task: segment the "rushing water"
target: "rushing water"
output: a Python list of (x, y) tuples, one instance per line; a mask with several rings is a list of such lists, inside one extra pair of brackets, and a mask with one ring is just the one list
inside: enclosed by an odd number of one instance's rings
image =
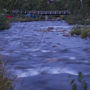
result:
[[(71, 75), (75, 77), (77, 76), (78, 72), (82, 72), (85, 76), (85, 77), (89, 87), (90, 85), (90, 81), (89, 83), (90, 77), (90, 39), (82, 39), (79, 37), (69, 37), (71, 36), (66, 37), (62, 34), (69, 32), (69, 31), (72, 27), (65, 22), (63, 21), (39, 21), (37, 22), (13, 23), (12, 27), (8, 30), (7, 30), (0, 32), (0, 55), (2, 56), (2, 60), (7, 60), (7, 71), (10, 72), (11, 75), (17, 75), (16, 87), (15, 90), (70, 90), (70, 88), (71, 88), (69, 84), (68, 75)], [(48, 31), (47, 33), (47, 28), (49, 27), (53, 27), (53, 31)], [(87, 89), (90, 90), (90, 87)]]

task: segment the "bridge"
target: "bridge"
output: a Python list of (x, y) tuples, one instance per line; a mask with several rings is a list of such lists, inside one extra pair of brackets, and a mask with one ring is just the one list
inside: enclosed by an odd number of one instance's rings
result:
[(12, 13), (15, 14), (28, 14), (26, 13), (33, 15), (31, 14), (36, 15), (69, 15), (71, 13), (67, 10), (61, 11), (22, 11), (16, 10), (12, 10)]
[(68, 11), (34, 11), (36, 12), (31, 11), (28, 13), (32, 14), (41, 15), (67, 15), (71, 13)]
[[(61, 11), (28, 11), (30, 10), (24, 11), (14, 10), (11, 12), (13, 15), (17, 15), (20, 14), (18, 15), (25, 14), (26, 17), (30, 17), (35, 18), (35, 17), (40, 18), (44, 18), (42, 17), (43, 15), (45, 20), (49, 20), (50, 18), (48, 17), (52, 15), (53, 17), (57, 16), (57, 17), (54, 19), (59, 20), (59, 16), (63, 15), (61, 16), (65, 15), (69, 15), (71, 13), (67, 10)], [(54, 15), (55, 15), (56, 16), (54, 16)]]

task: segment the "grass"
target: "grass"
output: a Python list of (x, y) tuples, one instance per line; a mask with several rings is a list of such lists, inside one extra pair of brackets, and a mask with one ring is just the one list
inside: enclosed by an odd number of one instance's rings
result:
[(11, 79), (5, 76), (6, 71), (5, 73), (5, 67), (4, 62), (3, 64), (1, 60), (0, 62), (0, 90), (15, 90), (13, 89), (12, 80)]
[(90, 28), (84, 28), (78, 27), (74, 27), (70, 32), (71, 36), (78, 35), (82, 38), (90, 38)]
[(35, 21), (39, 20), (37, 18), (33, 18), (23, 17), (25, 18), (21, 17), (13, 17), (12, 22), (26, 22)]
[(82, 30), (81, 35), (82, 38), (85, 38), (90, 37), (90, 29), (85, 29), (87, 30)]
[[(84, 76), (82, 72), (79, 72), (78, 75), (79, 76), (75, 79), (70, 76), (69, 75), (70, 80), (70, 84), (72, 88), (72, 90), (77, 90), (79, 84), (80, 85), (81, 85), (82, 90), (87, 90), (88, 88), (88, 86), (85, 80), (84, 81)], [(81, 90), (81, 89), (80, 88), (80, 90)]]

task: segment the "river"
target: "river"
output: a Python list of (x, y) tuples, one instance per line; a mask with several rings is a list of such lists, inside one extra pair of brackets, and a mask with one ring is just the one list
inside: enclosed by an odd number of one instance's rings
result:
[[(70, 82), (68, 77), (70, 74), (73, 78), (77, 78), (78, 72), (82, 72), (84, 74), (84, 78), (86, 81), (88, 85), (88, 90), (90, 90), (90, 39), (81, 39), (80, 37), (74, 36), (75, 37), (68, 36), (64, 36), (63, 32), (64, 33), (66, 33), (70, 31), (72, 27), (73, 26), (69, 25), (64, 21), (35, 21), (31, 22), (26, 22), (20, 23), (21, 22), (13, 23), (12, 22), (12, 26), (9, 30), (1, 31), (0, 34), (0, 57), (1, 57), (3, 61), (7, 60), (7, 66), (6, 64), (7, 70), (7, 71), (12, 77), (17, 76), (16, 80), (14, 82), (15, 86), (16, 84), (15, 90), (71, 90)], [(52, 27), (52, 30), (48, 30), (47, 32), (48, 27)], [(79, 88), (78, 88), (78, 90), (83, 90)]]

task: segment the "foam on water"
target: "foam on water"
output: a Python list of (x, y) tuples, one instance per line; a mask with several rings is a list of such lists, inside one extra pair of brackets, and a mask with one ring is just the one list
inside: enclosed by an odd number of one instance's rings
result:
[(56, 67), (51, 68), (49, 67), (45, 67), (41, 68), (37, 68), (31, 69), (27, 69), (23, 71), (19, 70), (14, 70), (16, 75), (17, 75), (18, 78), (26, 77), (35, 76), (39, 75), (44, 72), (46, 74), (52, 74), (52, 75), (56, 74), (60, 74), (65, 73), (66, 74), (77, 75), (77, 72), (73, 71), (74, 70), (66, 69), (66, 68), (62, 70), (62, 68)]

